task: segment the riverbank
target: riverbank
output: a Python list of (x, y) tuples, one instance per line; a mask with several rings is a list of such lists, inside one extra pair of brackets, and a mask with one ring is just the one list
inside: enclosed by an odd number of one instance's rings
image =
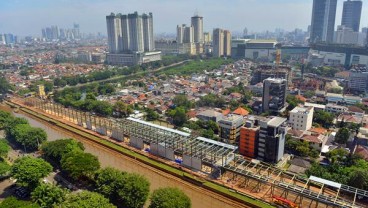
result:
[(78, 135), (105, 147), (117, 153), (122, 154), (140, 162), (155, 168), (159, 170), (172, 175), (182, 180), (184, 180), (202, 188), (206, 189), (226, 197), (234, 201), (244, 204), (244, 206), (257, 207), (272, 207), (272, 206), (262, 202), (249, 196), (244, 195), (237, 192), (219, 184), (209, 181), (198, 178), (180, 169), (161, 162), (131, 150), (123, 147), (114, 143), (101, 138), (92, 133), (87, 130), (82, 130), (64, 122), (60, 122), (58, 119), (50, 118), (46, 113), (45, 115), (35, 111), (31, 108), (13, 103), (7, 103), (14, 107), (21, 107), (20, 110), (30, 115), (66, 130), (74, 133)]

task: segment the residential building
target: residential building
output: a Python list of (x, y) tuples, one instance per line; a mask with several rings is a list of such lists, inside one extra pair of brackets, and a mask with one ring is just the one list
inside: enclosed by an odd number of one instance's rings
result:
[(213, 55), (214, 57), (231, 56), (231, 35), (230, 31), (221, 29), (219, 28), (217, 28), (213, 30)]
[(348, 109), (347, 107), (335, 104), (329, 103), (327, 104), (326, 105), (325, 111), (327, 112), (334, 113), (342, 113), (347, 111)]
[(281, 112), (285, 109), (286, 105), (286, 96), (287, 84), (287, 80), (283, 79), (268, 78), (263, 81), (263, 86), (262, 107), (262, 111), (265, 112)]
[(362, 9), (362, 1), (358, 0), (350, 1), (352, 0), (346, 0), (348, 1), (344, 1), (343, 7), (343, 11), (342, 16), (341, 25), (343, 25), (347, 27), (352, 29), (355, 32), (359, 32), (361, 15)]
[(311, 27), (310, 41), (311, 43), (322, 42), (333, 42), (333, 38), (335, 25), (336, 10), (337, 4), (337, 0), (313, 0), (312, 16)]
[(244, 156), (252, 158), (256, 158), (257, 156), (257, 149), (259, 134), (260, 127), (256, 125), (256, 120), (253, 118), (251, 118), (246, 121), (244, 126), (242, 126), (240, 130), (239, 149), (239, 153)]
[(108, 64), (117, 65), (132, 65), (145, 63), (162, 59), (160, 51), (155, 51), (155, 45), (153, 35), (153, 17), (152, 13), (139, 15), (137, 12), (126, 15), (110, 13), (112, 14), (106, 16), (109, 52), (106, 57)]
[(177, 43), (193, 43), (194, 41), (194, 31), (193, 26), (188, 26), (184, 24), (180, 25), (182, 26), (178, 25), (177, 28)]
[(360, 127), (359, 131), (356, 137), (356, 141), (358, 145), (368, 146), (368, 128), (362, 127)]
[(243, 117), (238, 115), (237, 115), (230, 114), (225, 117), (221, 119), (218, 121), (219, 127), (219, 134), (223, 141), (230, 144), (234, 144), (238, 142), (240, 137), (240, 129), (244, 122), (243, 119)]
[(224, 49), (224, 56), (227, 57), (231, 57), (231, 43), (232, 37), (230, 31), (226, 30), (224, 30), (224, 45), (223, 43)]
[(312, 126), (313, 119), (314, 107), (295, 107), (294, 109), (289, 112), (289, 122), (293, 129), (305, 131), (310, 129)]
[(282, 158), (284, 154), (285, 138), (287, 130), (285, 123), (287, 119), (280, 117), (274, 117), (272, 118), (263, 118), (258, 121), (260, 128), (259, 135), (259, 139), (257, 147), (257, 158), (265, 162), (276, 163)]
[(213, 30), (213, 56), (216, 57), (222, 57), (224, 54), (224, 31), (222, 30), (223, 29), (217, 28)]
[(343, 103), (344, 101), (344, 96), (341, 94), (331, 93), (327, 93), (326, 96), (326, 101), (329, 103)]
[(363, 92), (367, 91), (368, 87), (368, 72), (367, 67), (355, 67), (349, 71), (349, 75), (347, 79), (348, 81), (348, 85), (349, 89), (354, 91)]

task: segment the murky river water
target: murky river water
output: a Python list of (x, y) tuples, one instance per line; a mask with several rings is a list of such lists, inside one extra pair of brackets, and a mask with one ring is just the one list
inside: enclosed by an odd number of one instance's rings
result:
[[(151, 191), (161, 187), (177, 187), (184, 191), (191, 199), (193, 208), (220, 208), (243, 207), (248, 207), (246, 206), (241, 206), (237, 203), (234, 204), (233, 202), (215, 194), (196, 187), (191, 184), (184, 182), (184, 183), (178, 179), (172, 176), (158, 171), (146, 165), (139, 163), (133, 159), (119, 154), (114, 153), (110, 150), (88, 141), (79, 136), (56, 127), (46, 122), (41, 121), (26, 114), (13, 112), (14, 116), (26, 118), (32, 126), (42, 128), (47, 132), (49, 141), (58, 140), (56, 139), (72, 137), (82, 142), (85, 147), (85, 151), (97, 156), (98, 157), (102, 167), (110, 166), (125, 171), (138, 173), (143, 175), (151, 182)], [(12, 111), (9, 107), (0, 104), (0, 110)]]

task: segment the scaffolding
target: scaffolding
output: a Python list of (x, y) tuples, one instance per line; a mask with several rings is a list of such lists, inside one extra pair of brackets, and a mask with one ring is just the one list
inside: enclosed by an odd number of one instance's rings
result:
[(278, 195), (289, 200), (294, 196), (294, 202), (304, 207), (304, 203), (309, 200), (311, 204), (314, 203), (319, 207), (319, 203), (329, 206), (345, 207), (349, 208), (362, 207), (366, 207), (360, 199), (368, 199), (368, 191), (363, 190), (330, 181), (312, 176), (308, 178), (304, 178), (289, 172), (284, 171), (269, 164), (261, 162), (257, 160), (249, 160), (240, 155), (236, 154), (237, 147), (235, 146), (201, 137), (194, 136), (187, 133), (161, 126), (137, 119), (132, 118), (120, 119), (104, 118), (96, 116), (88, 112), (83, 112), (70, 108), (66, 108), (58, 104), (45, 101), (34, 98), (27, 98), (23, 101), (26, 105), (37, 108), (51, 115), (63, 117), (76, 124), (110, 137), (118, 141), (125, 142), (134, 147), (139, 149), (146, 150), (150, 153), (176, 162), (179, 158), (180, 164), (193, 170), (197, 170), (212, 175), (213, 178), (218, 178), (227, 177), (234, 182), (239, 183), (239, 187), (244, 188), (250, 188), (252, 192), (262, 193), (264, 199), (268, 196), (273, 197)]

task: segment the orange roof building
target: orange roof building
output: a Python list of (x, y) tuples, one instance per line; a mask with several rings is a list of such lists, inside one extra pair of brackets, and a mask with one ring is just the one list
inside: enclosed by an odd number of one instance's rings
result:
[(241, 107), (238, 107), (237, 109), (233, 111), (233, 114), (235, 114), (243, 116), (247, 116), (249, 113), (250, 112), (245, 109)]

